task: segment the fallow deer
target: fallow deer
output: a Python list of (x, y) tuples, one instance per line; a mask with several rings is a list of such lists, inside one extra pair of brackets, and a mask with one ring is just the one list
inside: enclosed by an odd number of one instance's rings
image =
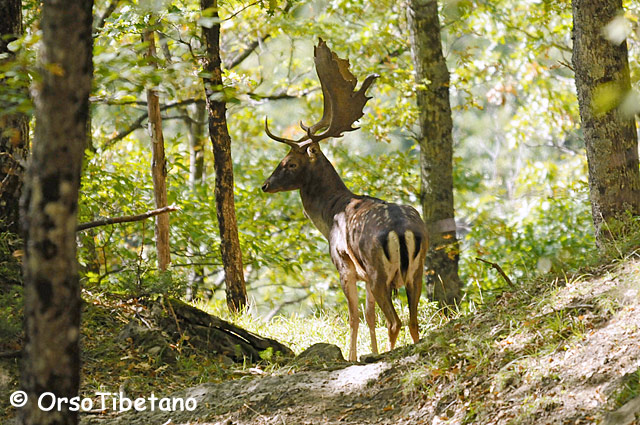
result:
[(350, 333), (349, 361), (357, 360), (357, 338), (359, 315), (356, 280), (364, 280), (366, 284), (365, 318), (370, 331), (372, 353), (378, 353), (375, 331), (375, 302), (379, 305), (387, 320), (390, 348), (393, 349), (402, 324), (392, 304), (392, 292), (405, 285), (410, 312), (409, 329), (414, 343), (419, 339), (417, 308), (422, 289), (422, 276), (428, 241), (425, 226), (418, 212), (413, 207), (386, 202), (373, 197), (353, 194), (345, 185), (332, 165), (320, 150), (319, 142), (330, 137), (341, 137), (344, 132), (358, 130), (351, 125), (363, 115), (363, 107), (370, 98), (365, 92), (378, 76), (374, 74), (367, 77), (358, 91), (354, 91), (357, 81), (349, 69), (349, 61), (339, 58), (321, 38), (314, 50), (315, 67), (322, 87), (324, 110), (320, 121), (309, 127), (299, 123), (306, 134), (296, 141), (271, 134), (265, 119), (265, 132), (272, 139), (290, 146), (289, 152), (262, 186), (264, 192), (273, 193), (283, 191), (299, 190), (305, 214), (329, 242), (331, 258), (339, 273), (341, 285), (348, 302)]

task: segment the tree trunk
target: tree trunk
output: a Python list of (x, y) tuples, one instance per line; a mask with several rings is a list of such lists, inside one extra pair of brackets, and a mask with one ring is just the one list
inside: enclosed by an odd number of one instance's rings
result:
[(41, 16), (42, 41), (40, 73), (42, 77), (34, 97), (36, 114), (35, 137), (31, 161), (27, 169), (22, 205), (23, 226), (25, 238), (24, 274), (25, 292), (25, 324), (26, 342), (23, 366), (22, 385), (28, 396), (28, 403), (22, 410), (23, 424), (77, 424), (77, 412), (71, 412), (65, 404), (61, 410), (41, 411), (36, 402), (41, 394), (49, 391), (58, 397), (74, 397), (78, 393), (80, 365), (79, 346), (81, 304), (76, 256), (76, 231), (78, 196), (84, 147), (87, 139), (87, 125), (92, 73), (92, 0), (44, 1)]
[[(167, 195), (166, 180), (167, 174), (162, 122), (158, 93), (153, 89), (147, 89), (148, 118), (149, 134), (150, 134), (152, 149), (152, 173), (156, 210), (168, 206)], [(161, 272), (166, 271), (170, 263), (169, 226), (169, 214), (161, 214), (156, 216), (155, 225), (156, 248), (158, 260), (158, 267)], [(144, 32), (143, 38), (144, 42), (148, 43), (148, 58), (152, 63), (157, 69), (155, 41), (155, 31), (152, 30)]]
[[(602, 249), (604, 243), (617, 237), (616, 226), (609, 226), (611, 219), (624, 219), (625, 211), (637, 216), (640, 212), (640, 180), (636, 123), (633, 115), (625, 115), (618, 106), (623, 97), (630, 91), (630, 76), (626, 40), (616, 45), (605, 38), (604, 28), (622, 11), (622, 0), (573, 0), (573, 61), (578, 99), (588, 161), (590, 197), (597, 242)], [(600, 107), (603, 96), (618, 98), (615, 105), (604, 109)]]
[(204, 155), (205, 141), (205, 132), (204, 121), (207, 117), (206, 106), (203, 102), (196, 102), (192, 108), (186, 107), (186, 113), (189, 117), (189, 131), (188, 136), (190, 148), (190, 176), (189, 181), (191, 190), (195, 190), (199, 186), (204, 185), (205, 171)]
[[(213, 147), (215, 178), (215, 189), (214, 193), (221, 240), (221, 252), (225, 275), (227, 305), (231, 312), (241, 311), (246, 304), (246, 290), (243, 272), (242, 257), (240, 249), (235, 211), (233, 173), (230, 142), (226, 119), (226, 104), (224, 99), (220, 51), (220, 26), (218, 22), (209, 28), (202, 27), (206, 44), (206, 56), (204, 60), (204, 69), (208, 75), (204, 78), (205, 91), (209, 125), (209, 132)], [(217, 0), (201, 0), (201, 8), (206, 15), (218, 18), (218, 11)]]
[(459, 245), (456, 239), (453, 200), (452, 154), (453, 151), (452, 120), (449, 99), (449, 74), (442, 51), (437, 0), (410, 0), (408, 14), (412, 53), (416, 71), (416, 77), (419, 88), (417, 92), (417, 103), (419, 111), (419, 142), (421, 150), (421, 198), (423, 213), (430, 239), (430, 247), (427, 257), (427, 284), (432, 285), (435, 299), (446, 304), (453, 304), (459, 300), (461, 283), (458, 274)]
[[(189, 113), (190, 107), (185, 107), (185, 114), (190, 117), (188, 124), (189, 131), (188, 135), (190, 151), (190, 172), (189, 179), (190, 189), (195, 193), (204, 186), (205, 170), (204, 155), (205, 139), (204, 141), (205, 134), (204, 121), (206, 118), (206, 105), (201, 102), (196, 102), (193, 108), (193, 113)], [(204, 284), (204, 267), (200, 265), (196, 265), (192, 267), (186, 293), (187, 300), (191, 300), (195, 298), (199, 288)], [(193, 246), (193, 241), (190, 241), (187, 251), (188, 255), (192, 258), (196, 255), (200, 255), (200, 248)]]
[[(0, 111), (0, 233), (9, 232), (19, 234), (19, 202), (24, 176), (23, 164), (28, 154), (28, 117), (23, 114), (7, 113), (12, 105), (3, 105)], [(13, 54), (8, 50), (8, 44), (23, 33), (22, 23), (21, 0), (0, 0), (0, 51), (0, 55), (9, 53), (8, 61), (12, 59)], [(7, 83), (4, 79), (0, 79), (0, 88)]]

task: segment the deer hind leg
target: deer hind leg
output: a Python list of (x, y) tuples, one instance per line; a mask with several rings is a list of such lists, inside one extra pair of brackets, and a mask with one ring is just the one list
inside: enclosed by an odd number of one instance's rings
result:
[(390, 350), (394, 348), (400, 330), (402, 325), (400, 319), (393, 306), (391, 295), (391, 290), (384, 277), (373, 273), (372, 280), (372, 292), (378, 305), (387, 319)]
[(387, 320), (388, 324), (389, 345), (389, 349), (393, 350), (402, 325), (401, 321), (393, 306), (390, 291), (385, 291), (385, 293), (379, 295), (376, 299)]
[(410, 318), (409, 323), (409, 330), (414, 343), (417, 343), (419, 339), (419, 329), (417, 313), (418, 309), (418, 306), (422, 290), (422, 282), (423, 264), (420, 265), (415, 273), (406, 284), (406, 290), (409, 307)]
[(376, 335), (376, 324), (375, 305), (376, 301), (371, 289), (369, 282), (366, 282), (366, 299), (365, 318), (370, 331), (371, 347), (373, 354), (378, 354), (378, 349)]

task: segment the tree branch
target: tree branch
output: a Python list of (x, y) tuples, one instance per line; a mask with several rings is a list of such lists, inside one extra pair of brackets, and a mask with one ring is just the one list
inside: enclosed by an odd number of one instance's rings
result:
[(242, 7), (242, 8), (237, 11), (231, 13), (230, 16), (225, 18), (226, 19), (221, 20), (221, 22), (229, 20), (234, 18), (239, 14), (245, 10), (262, 2), (259, 1), (256, 1), (254, 2)]
[(78, 224), (75, 231), (81, 231), (92, 228), (108, 225), (120, 223), (140, 221), (160, 214), (176, 211), (180, 208), (172, 205), (161, 208), (136, 215), (111, 218), (106, 218), (90, 222)]
[(104, 12), (99, 18), (95, 25), (94, 31), (98, 31), (102, 29), (105, 25), (106, 21), (115, 11), (120, 4), (121, 0), (112, 0), (107, 7)]
[(313, 92), (321, 89), (321, 86), (316, 87), (304, 90), (296, 94), (288, 94), (286, 90), (268, 95), (263, 95), (255, 93), (246, 93), (250, 98), (254, 100), (277, 100), (296, 99), (304, 97)]
[(0, 359), (8, 359), (17, 358), (21, 356), (22, 354), (22, 350), (13, 350), (15, 351), (1, 352), (0, 353)]
[(267, 314), (264, 318), (264, 322), (268, 322), (283, 308), (288, 305), (296, 304), (305, 300), (311, 296), (311, 292), (309, 292), (298, 298), (282, 302), (282, 303), (276, 306), (271, 310)]
[[(297, 94), (289, 94), (285, 91), (268, 95), (264, 95), (253, 93), (246, 93), (252, 100), (279, 100), (294, 99), (303, 97), (314, 91), (320, 90), (320, 87), (310, 88)], [(118, 141), (123, 139), (136, 130), (143, 128), (143, 123), (148, 117), (148, 113), (144, 112), (131, 124), (126, 128), (107, 140), (106, 147)], [(188, 99), (164, 105), (159, 108), (163, 111), (177, 107), (204, 102), (206, 101), (202, 99)], [(100, 102), (108, 105), (115, 106), (128, 105), (145, 106), (146, 102), (141, 101), (117, 102), (106, 100)]]
[(119, 132), (114, 136), (109, 139), (107, 145), (114, 143), (124, 138), (133, 132), (138, 129), (143, 128), (142, 123), (148, 118), (148, 113), (145, 112), (128, 127), (124, 131)]
[(257, 49), (259, 45), (263, 43), (263, 42), (271, 36), (268, 33), (267, 35), (260, 37), (249, 44), (249, 46), (234, 58), (229, 61), (229, 62), (224, 64), (224, 69), (232, 69), (237, 66), (241, 63), (252, 53)]
[(501, 266), (496, 263), (485, 260), (477, 256), (475, 260), (483, 262), (493, 267), (503, 278), (506, 282), (511, 288), (515, 289), (516, 287), (511, 280), (506, 274), (501, 267)]
[[(148, 117), (148, 112), (144, 112), (128, 127), (124, 131), (119, 132), (108, 140), (107, 145), (114, 143), (124, 138), (137, 129), (142, 128), (142, 124)], [(164, 111), (173, 108), (205, 101), (202, 99), (189, 99), (163, 105), (161, 105), (160, 110)], [(131, 104), (131, 102), (121, 103), (111, 103), (108, 101), (104, 103), (111, 105), (124, 105)], [(145, 102), (140, 102), (136, 101), (135, 104), (140, 106), (148, 104)]]

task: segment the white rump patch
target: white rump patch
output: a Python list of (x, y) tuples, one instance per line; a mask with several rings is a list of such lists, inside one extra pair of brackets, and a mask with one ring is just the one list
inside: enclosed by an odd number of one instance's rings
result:
[(414, 262), (415, 252), (415, 237), (412, 231), (406, 231), (404, 236), (407, 249), (408, 261), (407, 269), (403, 277), (404, 282), (408, 281), (407, 280), (407, 276), (414, 276), (410, 271)]
[[(389, 258), (387, 258), (384, 251), (381, 253), (382, 255), (384, 271), (386, 275), (386, 287), (400, 287), (404, 285), (404, 281), (400, 273), (400, 243), (398, 235), (394, 230), (388, 233), (387, 247), (387, 251), (389, 254)], [(396, 281), (394, 286), (393, 281), (396, 276), (396, 274), (401, 282)], [(383, 250), (382, 247), (379, 249)]]
[(408, 256), (408, 265), (406, 273), (404, 277), (404, 281), (406, 282), (407, 278), (412, 279), (416, 272), (419, 265), (419, 261), (416, 261), (417, 254), (416, 250), (415, 237), (414, 233), (410, 231), (405, 231), (405, 241), (407, 246)]

